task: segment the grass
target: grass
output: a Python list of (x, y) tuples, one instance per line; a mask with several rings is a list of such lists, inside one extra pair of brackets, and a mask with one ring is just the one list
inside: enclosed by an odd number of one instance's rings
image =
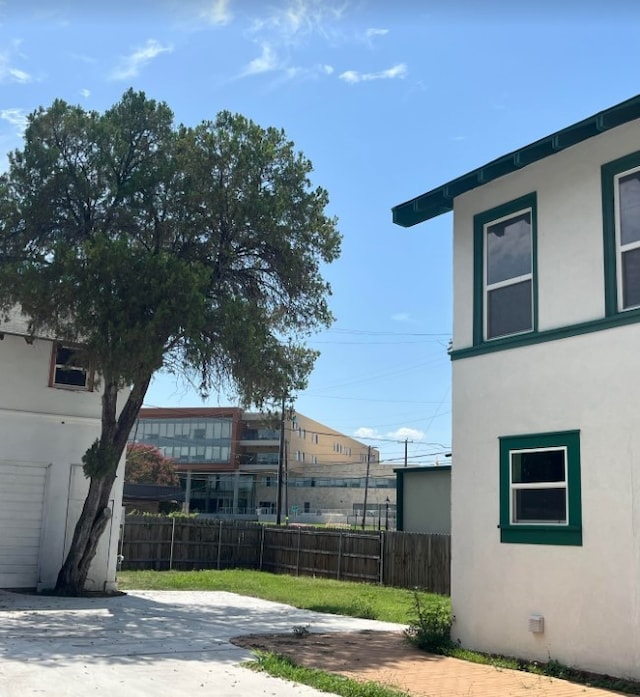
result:
[[(414, 592), (410, 590), (320, 578), (286, 576), (257, 571), (232, 569), (218, 571), (212, 570), (183, 572), (177, 571), (122, 571), (118, 573), (119, 590), (219, 590), (288, 604), (298, 608), (327, 613), (406, 624), (413, 605)], [(427, 595), (435, 600), (439, 596)]]
[(289, 658), (271, 653), (258, 652), (256, 660), (244, 665), (253, 669), (266, 672), (270, 675), (310, 686), (322, 691), (346, 697), (408, 697), (407, 693), (372, 682), (361, 682), (342, 676), (315, 669), (307, 668), (297, 665)]
[(640, 682), (579, 670), (565, 665), (551, 658), (547, 663), (494, 654), (487, 654), (473, 651), (454, 644), (446, 648), (442, 648), (438, 653), (455, 658), (502, 669), (508, 669), (527, 672), (544, 676), (558, 678), (582, 685), (635, 695), (640, 695)]

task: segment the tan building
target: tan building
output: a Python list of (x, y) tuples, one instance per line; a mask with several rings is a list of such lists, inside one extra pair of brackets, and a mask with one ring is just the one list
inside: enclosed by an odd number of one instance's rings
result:
[(198, 408), (142, 409), (138, 422), (132, 433), (132, 440), (156, 445), (166, 456), (174, 459), (185, 495), (185, 505), (188, 510), (214, 516), (240, 516), (267, 519), (275, 518), (278, 508), (279, 481), (281, 476), (280, 510), (282, 520), (288, 517), (290, 521), (350, 523), (361, 521), (366, 503), (368, 525), (395, 516), (395, 474), (391, 466), (381, 465), (378, 450), (298, 413), (288, 416), (283, 423), (279, 414), (254, 413), (232, 408)]

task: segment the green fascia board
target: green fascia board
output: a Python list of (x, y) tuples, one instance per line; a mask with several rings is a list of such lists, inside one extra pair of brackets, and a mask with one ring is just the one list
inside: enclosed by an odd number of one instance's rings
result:
[(402, 475), (406, 473), (414, 473), (418, 472), (423, 473), (428, 473), (440, 471), (450, 471), (452, 467), (451, 465), (430, 465), (426, 466), (416, 466), (400, 467), (394, 468), (394, 472), (398, 475)]
[(393, 222), (404, 227), (410, 227), (453, 210), (453, 201), (455, 197), (520, 169), (526, 166), (611, 129), (640, 118), (640, 94), (632, 98), (539, 140), (490, 162), (434, 189), (392, 208)]

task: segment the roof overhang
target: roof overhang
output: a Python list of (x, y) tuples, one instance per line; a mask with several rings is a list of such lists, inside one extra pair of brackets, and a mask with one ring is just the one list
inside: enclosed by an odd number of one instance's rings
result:
[(392, 208), (393, 222), (404, 227), (409, 227), (451, 211), (453, 207), (454, 198), (469, 191), (577, 144), (611, 129), (640, 118), (640, 94), (632, 98), (521, 148), (496, 159), (476, 169), (419, 196)]

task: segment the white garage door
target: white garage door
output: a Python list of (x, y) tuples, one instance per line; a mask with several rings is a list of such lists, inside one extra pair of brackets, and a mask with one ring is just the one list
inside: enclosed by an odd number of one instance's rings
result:
[(47, 465), (0, 461), (0, 588), (30, 588), (37, 586), (38, 576), (38, 567), (47, 477)]

